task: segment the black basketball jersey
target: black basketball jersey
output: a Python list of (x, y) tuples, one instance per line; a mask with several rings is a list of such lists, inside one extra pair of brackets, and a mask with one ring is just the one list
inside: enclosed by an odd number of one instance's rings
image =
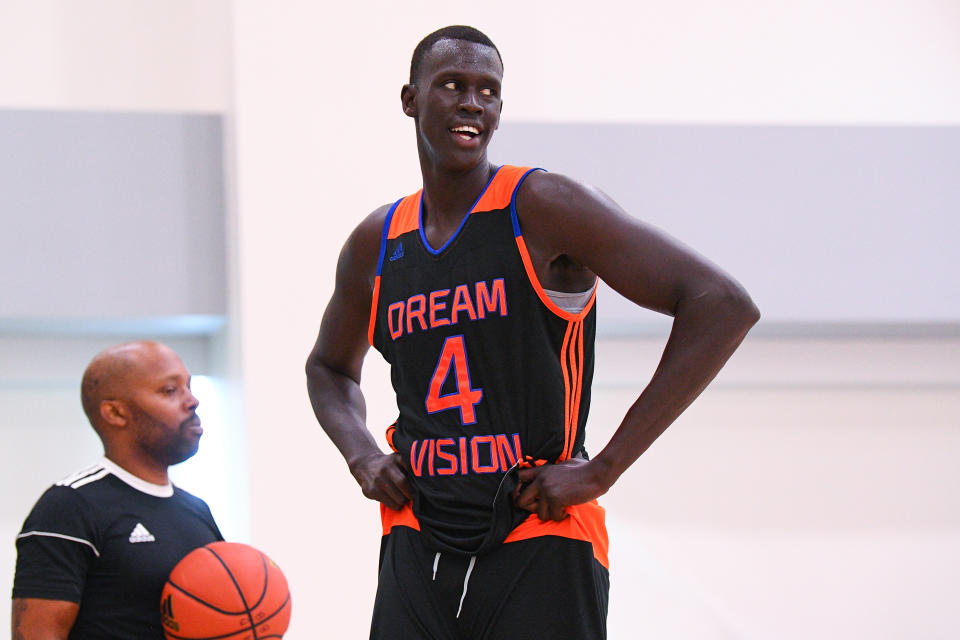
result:
[(428, 542), (439, 551), (478, 553), (502, 542), (511, 529), (530, 514), (514, 508), (510, 494), (516, 482), (513, 470), (521, 460), (557, 462), (578, 455), (582, 450), (594, 361), (595, 293), (581, 313), (566, 313), (551, 301), (537, 279), (519, 225), (516, 207), (516, 190), (532, 168), (500, 166), (453, 236), (440, 248), (431, 247), (423, 231), (421, 191), (395, 202), (385, 220), (368, 337), (389, 363), (399, 409), (399, 420), (387, 432), (391, 446), (404, 457), (414, 489), (413, 511)]
[(45, 491), (32, 510), (16, 540), (18, 552), (13, 592), (13, 598), (41, 598), (77, 602), (81, 606), (69, 639), (113, 638), (134, 640), (163, 639), (160, 599), (162, 588), (173, 567), (191, 550), (223, 538), (205, 502), (173, 485), (162, 487), (141, 480), (104, 458), (100, 463), (67, 478)]

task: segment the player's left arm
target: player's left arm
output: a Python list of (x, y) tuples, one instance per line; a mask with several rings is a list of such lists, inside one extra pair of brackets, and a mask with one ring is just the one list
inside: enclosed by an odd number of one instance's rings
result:
[(540, 519), (563, 519), (565, 506), (586, 502), (605, 493), (623, 473), (695, 399), (713, 379), (759, 318), (759, 311), (741, 285), (713, 263), (656, 228), (631, 217), (602, 192), (557, 174), (531, 173), (518, 192), (517, 208), (526, 243), (537, 260), (547, 263), (563, 255), (596, 274), (611, 287), (640, 306), (674, 317), (671, 333), (655, 373), (604, 449), (588, 462), (577, 460), (520, 471), (521, 482), (529, 483), (516, 499), (519, 506), (538, 513)]

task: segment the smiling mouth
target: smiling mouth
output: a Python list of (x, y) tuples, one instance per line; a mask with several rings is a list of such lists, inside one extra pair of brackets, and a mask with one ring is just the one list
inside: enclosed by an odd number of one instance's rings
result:
[(480, 135), (480, 130), (475, 127), (467, 125), (461, 125), (450, 129), (451, 132), (462, 139), (469, 141)]

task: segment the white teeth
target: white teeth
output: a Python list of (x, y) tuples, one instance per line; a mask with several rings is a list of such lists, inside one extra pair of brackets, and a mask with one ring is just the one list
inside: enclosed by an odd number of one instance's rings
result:
[(471, 126), (459, 126), (450, 130), (456, 132), (460, 132), (471, 133), (475, 135), (479, 135), (480, 131), (476, 128)]

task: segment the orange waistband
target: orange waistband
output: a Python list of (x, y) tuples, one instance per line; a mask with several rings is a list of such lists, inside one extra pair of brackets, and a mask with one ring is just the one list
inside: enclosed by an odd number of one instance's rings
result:
[[(609, 542), (605, 525), (605, 510), (594, 500), (587, 503), (567, 507), (568, 516), (559, 522), (551, 521), (541, 521), (536, 514), (532, 514), (512, 531), (503, 542), (508, 543), (544, 536), (556, 536), (585, 541), (591, 543), (595, 557), (604, 567), (609, 569), (609, 562), (608, 558)], [(380, 504), (383, 535), (388, 535), (394, 526), (405, 526), (419, 531), (420, 527), (409, 502), (399, 511), (395, 511)]]

